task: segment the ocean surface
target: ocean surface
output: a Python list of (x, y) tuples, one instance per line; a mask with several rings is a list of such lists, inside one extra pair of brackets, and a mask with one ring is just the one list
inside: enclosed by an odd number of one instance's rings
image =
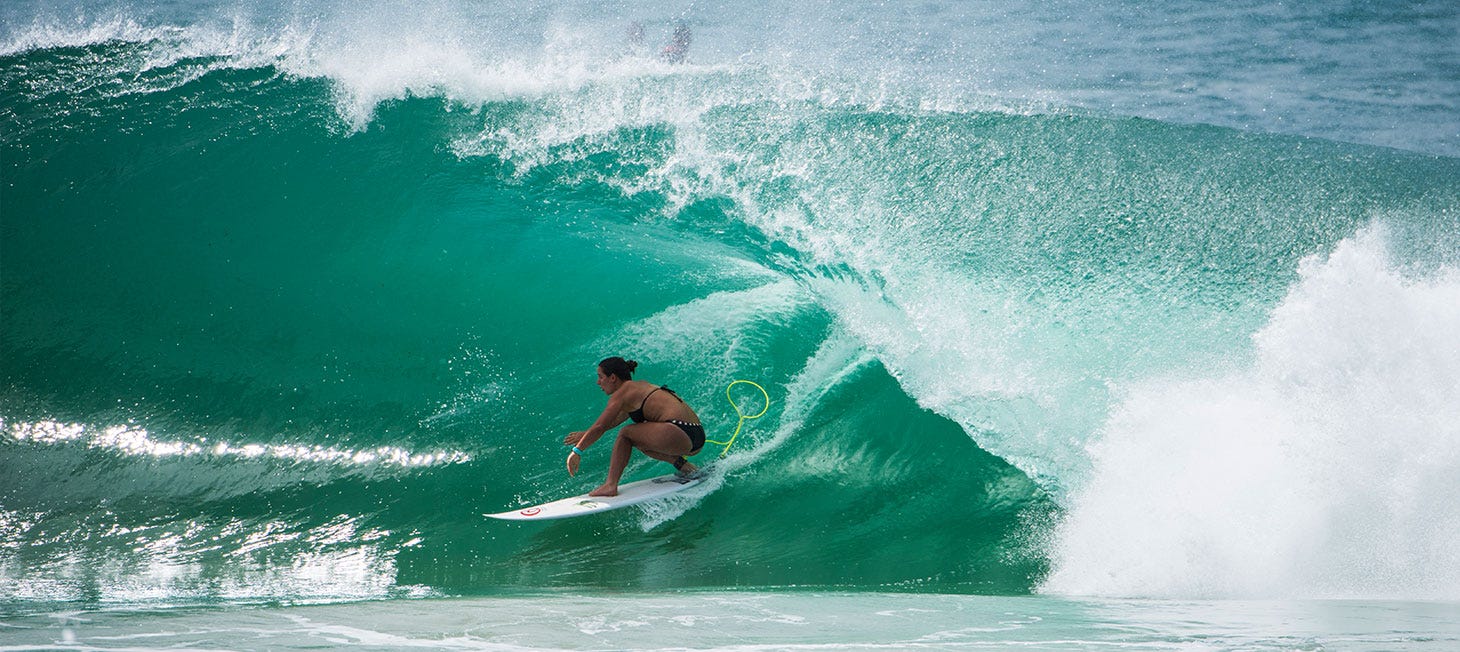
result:
[[(1455, 2), (777, 2), (90, 2), (9, 0), (0, 6), (0, 649), (728, 649), (1455, 649), (1460, 639), (1460, 9)], [(722, 441), (751, 413), (734, 448), (705, 447), (711, 481), (652, 506), (551, 523), (503, 523), (480, 516), (587, 491), (603, 480), (610, 440), (589, 449), (578, 477), (565, 474), (563, 435), (590, 425), (604, 405), (593, 365), (611, 354), (640, 361), (638, 378), (676, 388)], [(692, 35), (682, 61), (664, 50), (680, 26)], [(637, 455), (627, 480), (670, 470)]]

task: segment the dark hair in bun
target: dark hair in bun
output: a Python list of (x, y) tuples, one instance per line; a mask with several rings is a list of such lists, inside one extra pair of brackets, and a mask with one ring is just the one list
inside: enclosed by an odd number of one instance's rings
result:
[(598, 365), (605, 375), (617, 376), (619, 378), (626, 381), (632, 379), (632, 374), (639, 364), (635, 361), (627, 360), (621, 357), (611, 357), (601, 361)]

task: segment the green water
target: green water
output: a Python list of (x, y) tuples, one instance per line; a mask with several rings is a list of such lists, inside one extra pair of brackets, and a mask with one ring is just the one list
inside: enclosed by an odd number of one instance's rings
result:
[(104, 612), (21, 617), (9, 621), (17, 630), (8, 649), (212, 649), (220, 643), (248, 649), (348, 648), (355, 649), (535, 650), (836, 649), (939, 650), (1002, 649), (1013, 646), (1045, 650), (1083, 650), (1108, 647), (1137, 650), (1210, 649), (1277, 650), (1310, 649), (1445, 650), (1460, 640), (1453, 605), (1394, 601), (1160, 601), (816, 591), (716, 592), (587, 595), (532, 594), (486, 598), (371, 602), (342, 605), (246, 608), (242, 609), (178, 608), (138, 614)]
[[(1252, 339), (1304, 280), (1303, 270), (1367, 229), (1381, 229), (1395, 269), (1453, 288), (1460, 178), (1458, 159), (1312, 138), (996, 102), (955, 111), (811, 91), (786, 89), (774, 71), (748, 66), (606, 74), (543, 90), (470, 99), (447, 81), (377, 98), (350, 85), (350, 75), (302, 75), (284, 61), (176, 51), (165, 37), (40, 47), (0, 55), (0, 421), (0, 572), (8, 605), (297, 602), (481, 594), (552, 588), (592, 591), (771, 587), (1021, 595), (1037, 591), (1052, 569), (1051, 537), (1098, 466), (1089, 451), (1135, 388), (1243, 368), (1268, 353)], [(592, 364), (610, 354), (639, 359), (641, 378), (675, 387), (722, 439), (737, 423), (724, 387), (742, 377), (764, 384), (772, 401), (701, 492), (658, 507), (548, 525), (487, 523), (480, 515), (591, 489), (605, 469), (607, 446), (589, 451), (579, 478), (562, 473), (562, 434), (587, 426), (602, 407)], [(1445, 350), (1395, 345), (1378, 353), (1433, 359), (1436, 377), (1409, 411), (1449, 460)], [(1400, 304), (1395, 313), (1421, 343), (1440, 341), (1451, 320), (1439, 301)], [(663, 467), (637, 457), (629, 478), (661, 473)], [(1446, 540), (1445, 517), (1433, 535), (1415, 534), (1422, 547)], [(1394, 578), (1433, 567), (1402, 557)]]

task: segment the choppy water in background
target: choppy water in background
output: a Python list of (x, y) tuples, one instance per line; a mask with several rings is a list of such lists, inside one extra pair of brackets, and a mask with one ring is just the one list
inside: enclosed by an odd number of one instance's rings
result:
[[(565, 590), (504, 601), (530, 613), (579, 608), (609, 590), (697, 596), (690, 603), (789, 600), (791, 613), (814, 608), (806, 588), (851, 601), (807, 620), (830, 628), (893, 591), (926, 594), (917, 602), (1083, 614), (1059, 595), (1122, 605), (1120, 619), (1200, 600), (1259, 600), (1365, 620), (1319, 598), (1394, 616), (1415, 645), (1455, 639), (1428, 614), (1454, 611), (1460, 586), (1460, 238), (1460, 12), (1450, 3), (898, 4), (784, 3), (761, 13), (704, 4), (249, 3), (10, 3), (0, 11), (0, 610), (32, 646), (61, 631), (43, 613), (117, 609), (143, 633), (172, 617), (204, 629), (264, 605), (332, 603), (346, 621), (422, 597), (463, 619), (522, 591)], [(723, 439), (736, 425), (724, 386), (740, 377), (765, 384), (774, 401), (702, 488), (652, 508), (546, 525), (487, 524), (478, 515), (591, 488), (606, 465), (606, 447), (589, 451), (586, 477), (562, 474), (561, 434), (589, 424), (602, 404), (591, 365), (615, 353), (641, 360), (641, 377), (677, 388)], [(694, 33), (686, 64), (668, 64), (656, 54), (679, 22)], [(1317, 645), (1390, 646), (1320, 625)], [(1152, 645), (1187, 644), (1177, 624), (1160, 621)], [(1202, 602), (1242, 623), (1262, 608)], [(559, 647), (641, 647), (648, 641), (609, 638)], [(269, 646), (234, 632), (216, 646)], [(951, 646), (1012, 640), (990, 633)], [(919, 623), (916, 637), (954, 630)], [(630, 477), (662, 471), (639, 461)]]

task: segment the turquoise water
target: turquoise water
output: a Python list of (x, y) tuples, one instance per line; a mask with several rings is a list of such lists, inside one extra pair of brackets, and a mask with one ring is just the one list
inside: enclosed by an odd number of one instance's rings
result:
[(590, 596), (538, 594), (484, 598), (433, 599), (289, 607), (272, 606), (229, 609), (173, 608), (136, 612), (64, 612), (10, 619), (13, 643), (0, 649), (311, 649), (345, 647), (374, 650), (427, 649), (461, 650), (644, 649), (810, 650), (815, 649), (939, 650), (999, 649), (1080, 650), (1112, 648), (1139, 650), (1321, 650), (1334, 649), (1451, 650), (1460, 637), (1453, 605), (1420, 602), (1272, 601), (1160, 601), (858, 592), (716, 592), (677, 593), (671, 596), (634, 593)]
[[(1448, 3), (1231, 6), (784, 5), (759, 18), (732, 7), (652, 5), (251, 3), (15, 3), (0, 11), (0, 614), (29, 647), (64, 640), (65, 613), (136, 639), (72, 629), (89, 646), (263, 647), (345, 642), (296, 623), (314, 616), (391, 636), (448, 640), (404, 626), (411, 612), (492, 621), (497, 610), (543, 615), (621, 600), (651, 610), (676, 595), (721, 632), (702, 646), (854, 644), (913, 647), (1003, 610), (1060, 624), (1033, 637), (1050, 648), (1109, 642), (1092, 610), (1152, 631), (1141, 643), (1161, 648), (1193, 642), (1182, 613), (1211, 610), (1212, 647), (1241, 647), (1269, 609), (1294, 615), (1315, 647), (1400, 647), (1456, 638), (1433, 618), (1460, 603), (1460, 380), (1460, 67), (1460, 15)], [(640, 360), (640, 377), (679, 390), (721, 440), (737, 425), (725, 386), (743, 377), (766, 386), (772, 401), (701, 487), (651, 507), (549, 524), (489, 523), (479, 515), (586, 491), (602, 480), (608, 446), (591, 448), (578, 478), (563, 473), (562, 435), (590, 424), (603, 405), (592, 365), (610, 354)], [(720, 602), (802, 617), (815, 635), (713, 620)], [(633, 638), (574, 639), (575, 624), (546, 647), (673, 647), (690, 643)], [(695, 34), (686, 64), (670, 65), (655, 54), (679, 20)], [(902, 600), (927, 620), (858, 619)], [(997, 644), (1015, 626), (952, 639), (951, 647)], [(174, 624), (187, 631), (222, 629), (217, 639), (151, 639)], [(260, 640), (226, 623), (260, 618), (281, 624)], [(467, 637), (464, 647), (528, 644), (491, 632)], [(1258, 631), (1254, 646), (1310, 646)], [(734, 396), (750, 414), (765, 406), (753, 389)], [(639, 458), (629, 479), (668, 470)]]

